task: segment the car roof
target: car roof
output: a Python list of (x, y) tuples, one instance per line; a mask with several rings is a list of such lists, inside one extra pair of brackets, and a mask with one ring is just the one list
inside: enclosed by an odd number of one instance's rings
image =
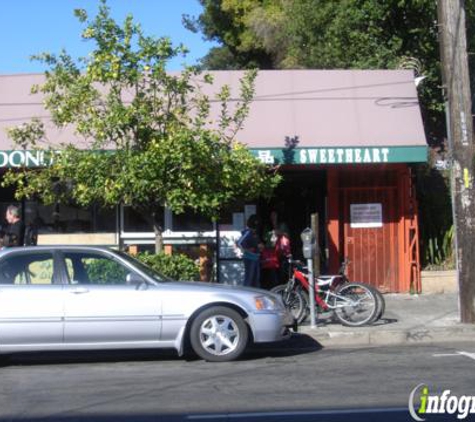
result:
[(69, 251), (73, 250), (94, 252), (95, 251), (109, 252), (113, 252), (113, 249), (103, 246), (97, 246), (75, 245), (40, 245), (36, 246), (14, 247), (4, 248), (0, 249), (0, 257), (13, 253), (21, 252), (25, 252), (52, 251), (50, 252), (57, 251), (67, 250)]

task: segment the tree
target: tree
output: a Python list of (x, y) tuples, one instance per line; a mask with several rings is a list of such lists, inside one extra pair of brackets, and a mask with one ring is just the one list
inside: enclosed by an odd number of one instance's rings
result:
[[(438, 41), (436, 1), (430, 0), (342, 0), (337, 1), (317, 0), (288, 1), (284, 0), (200, 0), (204, 12), (196, 18), (185, 17), (185, 22), (190, 29), (202, 32), (206, 38), (220, 42), (221, 46), (213, 48), (201, 61), (205, 69), (220, 69), (258, 67), (262, 69), (310, 68), (319, 69), (388, 69), (413, 67), (427, 78), (419, 89), (429, 145), (440, 145), (445, 137), (445, 119), (441, 86), (441, 74)], [(475, 20), (475, 2), (467, 2), (469, 46), (475, 47), (475, 33), (470, 26)], [(475, 74), (470, 80), (475, 86)], [(470, 55), (472, 62), (475, 56)]]
[[(190, 66), (177, 74), (166, 73), (166, 65), (170, 59), (185, 52), (184, 47), (173, 47), (169, 39), (146, 36), (130, 15), (121, 26), (112, 19), (106, 1), (102, 0), (97, 16), (91, 20), (83, 9), (74, 12), (85, 27), (81, 38), (94, 42), (94, 49), (88, 57), (75, 60), (64, 51), (57, 55), (45, 53), (36, 57), (48, 66), (44, 84), (34, 88), (34, 92), (43, 92), (45, 106), (57, 128), (71, 125), (87, 147), (80, 148), (74, 143), (62, 145), (61, 153), (55, 155), (51, 166), (35, 170), (10, 171), (5, 178), (5, 184), (16, 184), (16, 198), (36, 196), (46, 203), (74, 201), (83, 207), (95, 202), (107, 207), (121, 203), (135, 206), (155, 229), (157, 251), (162, 249), (162, 230), (159, 209), (164, 206), (179, 214), (188, 208), (215, 219), (223, 209), (238, 198), (249, 200), (258, 196), (269, 196), (280, 178), (252, 156), (245, 146), (234, 140), (247, 115), (254, 88), (255, 71), (248, 72), (241, 80), (241, 101), (229, 107), (230, 87), (224, 86), (218, 94), (222, 110), (215, 129), (210, 126), (211, 99), (200, 91), (200, 86), (212, 83), (212, 77)], [(39, 142), (47, 136), (42, 122), (35, 120), (9, 131), (11, 137), (21, 148), (39, 148)]]
[(198, 18), (184, 15), (184, 25), (194, 32), (201, 31), (207, 39), (222, 42), (222, 47), (213, 48), (203, 61), (207, 69), (228, 69), (230, 64), (241, 69), (257, 67), (261, 69), (275, 68), (271, 53), (267, 51), (262, 40), (255, 35), (251, 25), (254, 16), (259, 14), (263, 0), (199, 0), (205, 10)]

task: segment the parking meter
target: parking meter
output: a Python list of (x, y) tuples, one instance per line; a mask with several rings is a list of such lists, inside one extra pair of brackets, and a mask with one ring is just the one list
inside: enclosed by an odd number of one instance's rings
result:
[[(315, 286), (315, 282), (313, 272), (313, 260), (315, 255), (316, 249), (316, 239), (315, 234), (311, 228), (307, 228), (302, 231), (301, 235), (301, 239), (303, 244), (303, 249), (302, 249), (304, 258), (307, 259), (308, 274), (309, 288), (309, 292), (314, 292)], [(316, 328), (315, 298), (314, 294), (309, 294), (310, 304), (310, 312), (311, 328)]]
[(312, 229), (308, 228), (307, 228), (302, 231), (301, 235), (301, 239), (303, 244), (302, 252), (305, 259), (313, 259), (315, 255), (316, 249), (316, 240), (315, 235)]

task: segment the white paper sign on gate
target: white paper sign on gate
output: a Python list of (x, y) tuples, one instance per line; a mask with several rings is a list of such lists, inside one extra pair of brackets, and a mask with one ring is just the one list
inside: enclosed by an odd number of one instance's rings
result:
[(382, 211), (382, 203), (368, 203), (364, 204), (350, 204), (350, 214), (351, 228), (377, 228), (383, 226)]

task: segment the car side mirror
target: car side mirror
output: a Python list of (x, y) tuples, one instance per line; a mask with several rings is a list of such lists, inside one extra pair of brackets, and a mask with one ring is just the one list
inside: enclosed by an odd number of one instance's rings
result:
[(128, 285), (132, 285), (139, 286), (145, 283), (145, 281), (142, 277), (135, 273), (131, 272), (127, 274), (126, 279), (126, 284)]

